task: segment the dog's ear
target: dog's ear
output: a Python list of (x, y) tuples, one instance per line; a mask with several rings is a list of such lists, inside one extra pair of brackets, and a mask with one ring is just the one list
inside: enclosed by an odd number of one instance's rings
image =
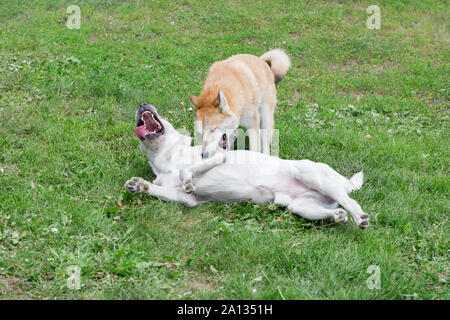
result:
[(189, 94), (189, 97), (191, 102), (195, 108), (198, 108), (198, 97), (195, 96), (191, 94)]
[(215, 104), (219, 109), (221, 113), (231, 113), (231, 111), (229, 107), (228, 102), (225, 96), (221, 90), (219, 90), (219, 93), (216, 99)]

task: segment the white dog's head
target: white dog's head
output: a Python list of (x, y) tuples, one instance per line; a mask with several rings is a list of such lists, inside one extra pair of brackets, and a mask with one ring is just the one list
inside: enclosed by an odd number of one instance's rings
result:
[(173, 146), (176, 141), (181, 139), (183, 143), (190, 145), (191, 141), (191, 137), (182, 135), (175, 130), (171, 123), (159, 116), (155, 107), (145, 103), (140, 105), (136, 112), (135, 121), (136, 121), (135, 136), (141, 140), (140, 148), (150, 156), (154, 156), (167, 146), (168, 147)]
[(151, 105), (147, 104), (141, 104), (138, 109), (136, 113), (135, 119), (136, 121), (135, 136), (141, 140), (145, 144), (149, 146), (154, 146), (158, 144), (160, 139), (164, 136), (166, 129), (165, 121), (159, 117), (155, 107)]

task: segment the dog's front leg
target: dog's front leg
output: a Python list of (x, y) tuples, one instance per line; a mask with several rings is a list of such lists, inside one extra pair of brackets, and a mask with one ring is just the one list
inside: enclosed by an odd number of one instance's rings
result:
[(260, 130), (261, 147), (262, 153), (269, 155), (270, 153), (270, 146), (272, 143), (273, 136), (274, 118), (274, 107), (270, 107), (268, 104), (264, 104), (260, 110), (260, 115), (261, 121)]
[(183, 192), (175, 188), (171, 187), (158, 186), (151, 183), (143, 179), (144, 178), (133, 177), (125, 183), (125, 187), (132, 193), (145, 193), (152, 196), (159, 198), (165, 201), (172, 201), (179, 202), (189, 207), (197, 206), (197, 201), (195, 196)]
[(255, 152), (259, 152), (260, 150), (260, 115), (256, 112), (253, 117), (253, 120), (252, 127), (247, 129), (247, 133), (249, 138), (249, 150)]
[(183, 190), (187, 193), (192, 193), (195, 191), (195, 187), (193, 179), (195, 175), (198, 175), (207, 171), (211, 169), (216, 166), (224, 163), (226, 159), (226, 151), (217, 151), (212, 157), (201, 161), (186, 168), (180, 170), (179, 176)]

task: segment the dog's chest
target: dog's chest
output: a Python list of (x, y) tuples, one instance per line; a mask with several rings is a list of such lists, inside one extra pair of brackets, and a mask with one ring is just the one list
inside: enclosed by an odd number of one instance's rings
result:
[(255, 114), (256, 110), (250, 107), (246, 109), (248, 110), (244, 110), (242, 115), (240, 119), (240, 125), (246, 128), (252, 128), (256, 116)]

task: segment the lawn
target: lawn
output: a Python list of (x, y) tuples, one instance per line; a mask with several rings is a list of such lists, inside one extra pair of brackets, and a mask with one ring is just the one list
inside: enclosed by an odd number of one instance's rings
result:
[[(0, 2), (0, 299), (449, 299), (449, 193), (450, 141), (449, 137), (450, 5), (445, 1), (377, 1), (381, 12), (381, 30), (366, 28), (368, 1), (113, 1), (29, 1), (10, 0)], [(183, 128), (193, 133), (193, 113), (187, 93), (198, 94), (211, 63), (242, 52), (258, 55), (280, 46), (291, 57), (292, 67), (285, 79), (277, 85), (278, 102), (275, 119), (280, 139), (280, 156), (287, 159), (305, 158), (326, 163), (347, 176), (364, 169), (366, 185), (353, 196), (370, 215), (371, 227), (360, 231), (352, 221), (342, 226), (331, 221), (311, 222), (271, 205), (235, 204), (205, 204), (192, 209), (143, 195), (128, 194), (122, 186), (130, 177), (139, 176), (152, 180), (153, 174), (134, 134), (134, 113), (139, 103), (150, 103), (177, 128)], [(74, 3), (81, 9), (81, 29), (68, 29), (65, 24), (70, 14), (65, 10)], [(80, 268), (80, 288), (71, 286), (70, 266)], [(374, 269), (380, 271), (380, 288), (367, 286)]]

